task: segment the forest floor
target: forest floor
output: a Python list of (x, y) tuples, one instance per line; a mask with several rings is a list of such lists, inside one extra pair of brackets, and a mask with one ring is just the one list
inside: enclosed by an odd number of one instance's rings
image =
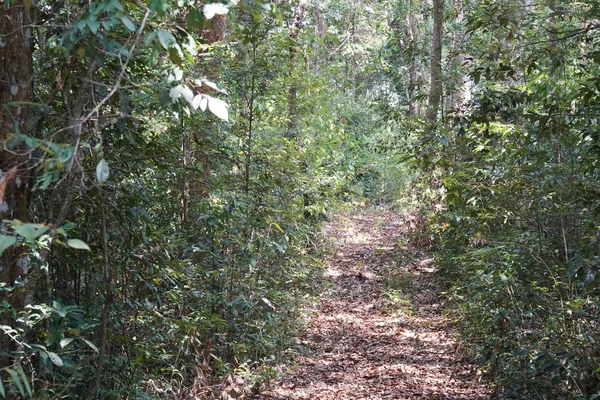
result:
[(294, 368), (257, 398), (265, 400), (302, 399), (449, 399), (488, 399), (490, 394), (489, 388), (477, 381), (475, 366), (469, 364), (464, 347), (457, 339), (450, 320), (442, 315), (443, 305), (438, 295), (439, 289), (432, 257), (412, 244), (410, 233), (411, 219), (387, 209), (380, 209), (339, 216), (328, 228), (337, 249), (327, 260), (326, 277), (331, 284), (324, 294), (307, 330), (300, 340), (310, 351), (297, 359)]

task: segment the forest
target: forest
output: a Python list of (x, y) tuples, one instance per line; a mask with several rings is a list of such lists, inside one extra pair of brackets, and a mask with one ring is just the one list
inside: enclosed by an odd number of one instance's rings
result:
[[(251, 399), (600, 399), (600, 137), (600, 0), (0, 0), (0, 393), (0, 399)], [(372, 326), (369, 336), (360, 338), (357, 327)], [(431, 375), (447, 369), (447, 379)]]

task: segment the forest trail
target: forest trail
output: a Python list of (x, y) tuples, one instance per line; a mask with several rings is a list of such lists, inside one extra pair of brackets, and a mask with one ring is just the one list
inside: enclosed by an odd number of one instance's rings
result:
[(475, 368), (466, 360), (460, 344), (456, 339), (449, 320), (442, 316), (442, 306), (436, 293), (436, 285), (432, 260), (425, 252), (410, 247), (409, 240), (410, 220), (389, 210), (363, 211), (351, 216), (342, 216), (328, 226), (338, 249), (327, 261), (326, 278), (332, 283), (321, 299), (321, 304), (304, 336), (300, 338), (310, 350), (310, 354), (300, 357), (296, 370), (271, 386), (271, 390), (261, 395), (262, 400), (305, 399), (489, 399), (489, 392), (484, 385), (476, 382)]

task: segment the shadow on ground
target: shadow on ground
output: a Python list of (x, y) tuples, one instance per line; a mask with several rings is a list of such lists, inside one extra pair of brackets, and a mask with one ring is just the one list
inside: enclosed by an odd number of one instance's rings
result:
[(461, 352), (450, 323), (441, 313), (442, 306), (436, 292), (435, 270), (431, 259), (426, 252), (410, 247), (409, 224), (404, 217), (387, 208), (379, 211), (366, 211), (350, 216), (343, 216), (329, 227), (335, 239), (337, 252), (328, 259), (327, 276), (332, 286), (323, 294), (319, 309), (301, 340), (310, 350), (309, 355), (300, 358), (297, 368), (257, 398), (266, 400), (303, 399), (443, 399), (448, 400), (489, 398), (489, 390), (477, 381), (474, 369)]

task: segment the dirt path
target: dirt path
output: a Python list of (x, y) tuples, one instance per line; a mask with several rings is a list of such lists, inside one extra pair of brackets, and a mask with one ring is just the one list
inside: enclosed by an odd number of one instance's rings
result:
[(260, 399), (483, 399), (489, 398), (487, 389), (475, 381), (474, 369), (458, 351), (460, 345), (455, 339), (448, 320), (441, 315), (441, 306), (437, 297), (432, 260), (424, 253), (411, 250), (407, 244), (409, 223), (389, 210), (363, 213), (340, 218), (329, 227), (337, 245), (337, 253), (328, 260), (327, 274), (332, 286), (324, 293), (320, 307), (302, 340), (311, 350), (310, 355), (300, 358), (298, 369), (273, 386), (270, 391), (261, 395)]

